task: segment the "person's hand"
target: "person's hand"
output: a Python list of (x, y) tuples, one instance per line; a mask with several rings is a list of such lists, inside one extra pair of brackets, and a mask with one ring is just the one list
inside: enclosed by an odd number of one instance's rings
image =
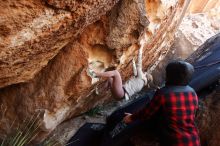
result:
[(95, 72), (90, 68), (87, 69), (87, 74), (92, 78), (97, 78), (97, 76)]
[(127, 124), (131, 123), (132, 121), (133, 123), (131, 116), (133, 115), (129, 113), (125, 113), (125, 118), (124, 116), (123, 121)]

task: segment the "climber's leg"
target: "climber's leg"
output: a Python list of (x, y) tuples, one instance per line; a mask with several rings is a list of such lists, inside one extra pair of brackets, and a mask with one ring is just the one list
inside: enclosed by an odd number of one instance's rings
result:
[(108, 78), (108, 83), (110, 83), (110, 87), (113, 95), (118, 98), (123, 98), (125, 93), (124, 94), (124, 90), (122, 84), (122, 80), (120, 74), (117, 70), (112, 70), (114, 71), (109, 71), (100, 73), (96, 73), (96, 76), (100, 77), (104, 77)]

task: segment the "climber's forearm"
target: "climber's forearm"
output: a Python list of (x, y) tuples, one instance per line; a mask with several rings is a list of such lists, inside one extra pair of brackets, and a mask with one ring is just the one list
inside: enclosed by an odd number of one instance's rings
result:
[(100, 72), (96, 72), (96, 76), (101, 77), (106, 77), (106, 78), (118, 76), (119, 74), (120, 73), (116, 70), (112, 70), (114, 71)]

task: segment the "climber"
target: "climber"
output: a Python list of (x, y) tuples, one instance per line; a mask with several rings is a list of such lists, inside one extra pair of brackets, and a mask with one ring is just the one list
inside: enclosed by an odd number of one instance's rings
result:
[[(113, 70), (102, 72), (93, 72), (93, 74), (97, 77), (103, 77), (108, 78), (107, 83), (105, 86), (110, 87), (112, 93), (115, 97), (120, 99), (124, 97), (127, 101), (128, 100), (132, 97), (131, 96), (140, 91), (144, 86), (149, 85), (152, 81), (153, 80), (151, 75), (148, 73), (147, 72), (143, 73), (142, 68), (142, 53), (145, 42), (143, 38), (140, 42), (141, 47), (140, 48), (138, 52), (138, 60), (137, 67), (134, 59), (132, 60), (133, 66), (133, 70), (134, 76), (127, 81), (123, 86), (122, 84), (122, 80), (120, 74), (117, 70)], [(107, 87), (103, 87), (105, 88)]]
[(146, 120), (153, 116), (153, 115), (158, 117), (157, 123), (158, 121), (157, 127), (159, 130), (158, 134), (160, 139), (161, 146), (200, 146), (200, 142), (198, 133), (197, 128), (195, 124), (195, 113), (198, 108), (198, 100), (197, 96), (195, 92), (192, 88), (188, 86), (188, 84), (194, 71), (194, 69), (192, 65), (186, 62), (182, 61), (175, 61), (168, 64), (166, 68), (166, 82), (165, 87), (161, 88), (162, 89), (157, 90), (153, 98), (146, 106), (146, 107), (133, 114), (128, 113), (124, 118), (124, 123), (129, 124), (138, 120)]

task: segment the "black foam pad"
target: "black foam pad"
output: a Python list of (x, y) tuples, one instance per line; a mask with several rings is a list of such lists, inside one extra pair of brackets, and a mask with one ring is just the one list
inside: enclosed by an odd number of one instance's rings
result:
[(105, 124), (97, 123), (87, 123), (83, 125), (77, 132), (69, 141), (67, 144), (67, 146), (98, 146), (101, 140), (102, 136), (104, 132)]
[(193, 65), (195, 69), (190, 85), (194, 90), (198, 92), (211, 85), (220, 79), (220, 42), (217, 41), (210, 45), (208, 51), (204, 52), (200, 57)]

